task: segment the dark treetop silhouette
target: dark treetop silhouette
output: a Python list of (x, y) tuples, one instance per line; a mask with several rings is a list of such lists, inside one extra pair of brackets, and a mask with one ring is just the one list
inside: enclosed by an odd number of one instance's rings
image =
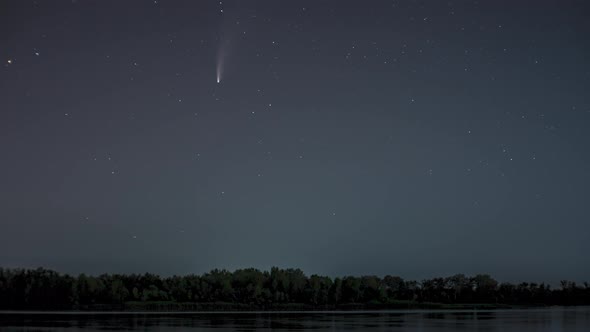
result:
[(382, 278), (375, 276), (333, 278), (316, 275), (306, 276), (301, 269), (281, 269), (274, 267), (269, 271), (261, 271), (253, 268), (230, 271), (217, 269), (202, 275), (162, 277), (152, 274), (103, 274), (97, 277), (81, 274), (76, 277), (41, 268), (33, 270), (19, 269), (0, 269), (0, 309), (70, 310), (252, 310), (351, 309), (436, 308), (458, 308), (467, 307), (492, 308), (522, 305), (577, 305), (590, 304), (590, 287), (586, 282), (581, 286), (569, 281), (562, 281), (560, 289), (552, 289), (549, 285), (523, 282), (519, 284), (499, 283), (488, 275), (481, 274), (471, 277), (459, 274), (444, 278), (435, 278), (419, 282), (388, 275)]

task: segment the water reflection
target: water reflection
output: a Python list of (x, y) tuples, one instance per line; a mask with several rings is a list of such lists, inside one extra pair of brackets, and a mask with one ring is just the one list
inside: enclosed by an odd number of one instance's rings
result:
[(197, 328), (202, 331), (312, 331), (480, 331), (590, 331), (590, 308), (586, 307), (577, 308), (564, 308), (513, 310), (467, 311), (421, 311), (367, 312), (315, 312), (295, 313), (284, 312), (270, 313), (266, 312), (250, 313), (168, 313), (164, 314), (142, 313), (27, 313), (4, 312), (0, 313), (0, 331), (124, 331), (187, 331)]

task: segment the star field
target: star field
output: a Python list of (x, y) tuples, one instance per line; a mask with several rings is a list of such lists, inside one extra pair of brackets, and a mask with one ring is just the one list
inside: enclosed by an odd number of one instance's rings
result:
[(318, 1), (15, 1), (0, 4), (0, 88), (1, 94), (0, 139), (0, 263), (9, 266), (43, 266), (67, 272), (152, 272), (166, 274), (197, 273), (216, 268), (284, 266), (322, 274), (398, 274), (413, 279), (456, 273), (490, 273), (504, 280), (585, 278), (590, 271), (587, 265), (590, 169), (590, 98), (589, 6), (583, 1)]

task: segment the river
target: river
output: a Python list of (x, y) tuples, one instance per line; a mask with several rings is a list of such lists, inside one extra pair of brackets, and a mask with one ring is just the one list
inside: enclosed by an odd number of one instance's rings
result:
[(195, 330), (208, 332), (237, 331), (420, 331), (487, 331), (521, 332), (532, 331), (569, 331), (590, 332), (590, 307), (556, 307), (554, 308), (498, 310), (434, 310), (335, 312), (281, 312), (213, 313), (202, 312), (194, 313), (179, 312), (161, 313), (116, 313), (98, 312), (90, 313), (68, 312), (0, 312), (0, 331), (65, 331), (76, 332), (125, 330), (130, 331), (191, 331)]

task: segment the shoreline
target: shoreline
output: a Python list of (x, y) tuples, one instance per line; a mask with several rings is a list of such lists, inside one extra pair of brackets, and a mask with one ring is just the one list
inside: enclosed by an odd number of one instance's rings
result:
[(288, 315), (309, 314), (353, 315), (358, 314), (390, 314), (449, 313), (490, 312), (495, 312), (518, 311), (522, 310), (531, 311), (553, 311), (559, 309), (566, 311), (589, 308), (590, 306), (535, 306), (492, 308), (480, 308), (474, 307), (470, 308), (424, 309), (391, 309), (357, 310), (244, 310), (238, 311), (234, 310), (190, 311), (129, 311), (123, 310), (105, 311), (65, 310), (61, 311), (51, 310), (0, 310), (0, 315), (57, 315), (89, 316), (96, 315), (100, 316), (117, 315), (151, 315), (155, 316), (160, 315), (233, 315), (246, 315), (263, 314), (277, 315), (284, 314)]

